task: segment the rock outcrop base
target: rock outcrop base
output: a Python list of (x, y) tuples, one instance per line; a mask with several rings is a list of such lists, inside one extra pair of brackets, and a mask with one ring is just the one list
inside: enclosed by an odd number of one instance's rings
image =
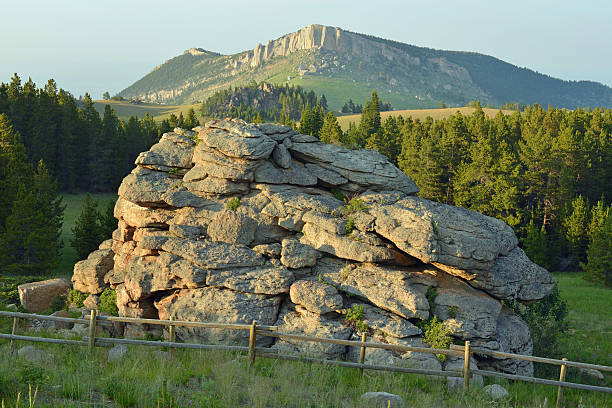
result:
[[(359, 330), (367, 330), (374, 341), (426, 347), (418, 322), (437, 316), (450, 328), (456, 340), (470, 340), (474, 346), (508, 352), (531, 353), (532, 343), (527, 324), (502, 305), (501, 300), (534, 301), (547, 295), (555, 284), (549, 272), (528, 260), (511, 228), (502, 221), (461, 208), (433, 202), (414, 195), (419, 191), (414, 182), (375, 150), (351, 150), (319, 142), (318, 138), (300, 134), (285, 126), (269, 124), (254, 125), (231, 119), (214, 121), (188, 132), (177, 128), (136, 159), (136, 168), (122, 181), (115, 210), (119, 225), (112, 238), (75, 267), (73, 287), (97, 296), (108, 286), (117, 290), (117, 305), (122, 316), (213, 322), (276, 324), (280, 331), (345, 339), (359, 339)], [(355, 360), (359, 353), (344, 346), (262, 339), (261, 345), (281, 350)], [(433, 355), (372, 350), (365, 356), (368, 363), (395, 364), (431, 368), (455, 367), (452, 358), (442, 365)], [(246, 333), (176, 328), (177, 339), (185, 341), (247, 343)], [(530, 375), (534, 369), (529, 363), (477, 357), (474, 363), (500, 371)], [(348, 309), (359, 311), (357, 321), (344, 319)]]

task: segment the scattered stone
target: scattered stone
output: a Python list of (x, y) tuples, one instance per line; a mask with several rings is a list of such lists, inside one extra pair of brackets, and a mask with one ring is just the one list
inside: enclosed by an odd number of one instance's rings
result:
[(594, 369), (584, 368), (578, 368), (578, 371), (582, 374), (593, 378), (598, 380), (603, 381), (605, 378), (602, 372), (598, 370)]
[(109, 350), (108, 355), (108, 359), (107, 357), (108, 362), (116, 362), (122, 360), (128, 352), (128, 348), (127, 345), (123, 344), (117, 344)]
[(505, 388), (498, 384), (491, 384), (483, 388), (483, 392), (492, 399), (495, 400), (503, 399), (509, 396), (508, 392)]
[(49, 358), (48, 354), (44, 351), (36, 348), (33, 346), (25, 346), (20, 348), (17, 353), (19, 357), (20, 357), (31, 363), (42, 363), (48, 360)]
[(66, 280), (59, 278), (23, 284), (18, 286), (18, 292), (21, 304), (28, 312), (38, 313), (42, 312), (50, 308), (54, 300), (59, 296), (66, 296), (70, 288), (70, 285)]
[(404, 408), (404, 403), (403, 399), (399, 396), (394, 394), (383, 392), (367, 392), (360, 396), (361, 403), (368, 407), (377, 408)]
[[(64, 322), (54, 321), (53, 324), (54, 329), (59, 330), (68, 330), (72, 328), (73, 323), (68, 322)], [(56, 317), (71, 318), (71, 316), (69, 312), (65, 310), (58, 310), (50, 315)]]

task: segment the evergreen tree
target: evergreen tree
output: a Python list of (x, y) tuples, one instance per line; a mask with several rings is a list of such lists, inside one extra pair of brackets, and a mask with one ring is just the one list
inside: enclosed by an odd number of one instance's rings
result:
[(117, 200), (109, 200), (106, 205), (101, 212), (99, 212), (97, 217), (100, 230), (100, 236), (101, 240), (111, 239), (113, 231), (118, 228), (118, 220), (114, 216), (114, 208)]
[(591, 218), (587, 232), (588, 234), (589, 241), (592, 241), (594, 236), (603, 226), (605, 222), (606, 218), (610, 212), (610, 207), (606, 207), (602, 198), (592, 208), (590, 214), (591, 214)]
[(55, 246), (56, 257), (60, 257), (60, 250), (63, 246), (63, 242), (61, 241), (61, 237), (64, 213), (66, 206), (63, 202), (63, 198), (58, 194), (57, 181), (52, 177), (42, 159), (38, 165), (36, 173), (34, 174), (32, 186), (37, 199), (39, 208), (46, 220), (52, 227), (55, 233), (53, 239), (46, 244), (50, 246)]
[(533, 219), (531, 219), (528, 225), (525, 238), (522, 241), (522, 245), (525, 252), (532, 261), (545, 268), (550, 268), (550, 258), (548, 252), (549, 245), (547, 235), (545, 230), (542, 226), (541, 228), (535, 225)]
[(102, 240), (102, 232), (98, 220), (99, 217), (97, 209), (97, 203), (87, 194), (79, 216), (75, 221), (75, 225), (72, 229), (73, 237), (71, 241), (71, 246), (76, 250), (79, 261), (85, 259), (91, 252), (97, 249)]
[(188, 112), (187, 117), (185, 120), (185, 128), (188, 129), (192, 129), (195, 127), (200, 125), (200, 123), (196, 116), (195, 112), (193, 108), (190, 108)]
[(49, 220), (42, 209), (35, 190), (28, 187), (24, 184), (20, 184), (12, 210), (6, 221), (5, 231), (0, 236), (0, 263), (7, 271), (24, 275), (47, 273), (58, 264), (58, 253), (57, 232), (53, 220)]
[(31, 181), (32, 173), (32, 169), (28, 162), (25, 148), (21, 141), (19, 133), (15, 131), (7, 115), (0, 113), (0, 232), (2, 232), (6, 219), (12, 211), (13, 204), (16, 200), (17, 193), (20, 185), (28, 185)]
[(579, 196), (571, 202), (572, 211), (570, 216), (565, 218), (563, 224), (565, 228), (565, 232), (570, 254), (573, 259), (573, 261), (577, 266), (579, 262), (583, 262), (585, 257), (588, 241), (589, 210), (583, 196)]
[(299, 126), (299, 132), (303, 134), (309, 135), (313, 134), (314, 130), (314, 122), (313, 113), (308, 102), (302, 111)]
[(317, 104), (313, 110), (312, 117), (312, 119), (313, 127), (311, 135), (318, 137), (321, 129), (324, 123), (324, 111), (322, 107), (318, 104)]
[(335, 115), (330, 111), (326, 116), (322, 127), (319, 133), (319, 138), (322, 142), (327, 143), (334, 144), (339, 146), (343, 144), (344, 139), (342, 130), (336, 119)]
[(376, 91), (374, 89), (371, 100), (367, 101), (362, 113), (359, 126), (360, 139), (358, 144), (361, 146), (365, 146), (367, 140), (371, 138), (372, 135), (381, 131), (380, 101), (378, 99)]
[(609, 212), (602, 227), (595, 232), (589, 245), (587, 251), (587, 263), (581, 265), (582, 269), (586, 271), (585, 279), (603, 284), (605, 286), (612, 287), (612, 213)]
[(322, 94), (320, 100), (319, 98), (319, 103), (324, 112), (328, 110), (328, 103), (326, 98), (324, 94)]

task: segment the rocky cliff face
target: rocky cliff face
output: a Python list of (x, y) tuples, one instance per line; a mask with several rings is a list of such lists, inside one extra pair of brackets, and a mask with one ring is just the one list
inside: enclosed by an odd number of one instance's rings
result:
[(252, 50), (235, 59), (234, 67), (247, 66), (253, 68), (275, 57), (284, 57), (298, 51), (315, 49), (329, 51), (349, 55), (367, 62), (377, 58), (381, 58), (389, 62), (417, 66), (424, 62), (432, 63), (443, 72), (464, 81), (472, 82), (467, 70), (456, 64), (451, 63), (445, 58), (430, 58), (425, 61), (416, 56), (412, 56), (404, 51), (385, 43), (373, 41), (361, 35), (345, 31), (339, 28), (314, 24), (275, 40), (268, 41), (265, 46), (260, 43)]
[[(177, 129), (136, 159), (136, 168), (121, 183), (115, 214), (120, 223), (111, 240), (75, 266), (74, 288), (96, 294), (109, 286), (117, 290), (117, 301), (121, 316), (249, 323), (255, 319), (261, 324), (279, 326), (279, 331), (345, 339), (356, 338), (364, 323), (374, 341), (425, 346), (417, 322), (437, 316), (453, 331), (453, 336), (477, 346), (510, 352), (531, 353), (532, 345), (528, 325), (499, 302), (504, 299), (537, 300), (548, 294), (554, 284), (551, 274), (527, 259), (510, 227), (495, 218), (416, 197), (417, 188), (410, 179), (374, 150), (350, 150), (326, 144), (277, 124), (251, 125), (238, 120), (222, 120), (188, 131)], [(440, 368), (444, 366), (433, 355), (374, 350), (367, 353), (366, 362)], [(265, 340), (263, 344), (288, 352), (300, 352), (357, 360), (356, 351), (340, 346)], [(246, 342), (244, 333), (177, 329), (177, 337), (184, 341)], [(532, 365), (503, 360), (479, 359), (478, 364), (511, 373), (532, 374)], [(362, 310), (359, 326), (344, 319), (347, 309)], [(450, 359), (444, 365), (455, 370), (457, 362)]]

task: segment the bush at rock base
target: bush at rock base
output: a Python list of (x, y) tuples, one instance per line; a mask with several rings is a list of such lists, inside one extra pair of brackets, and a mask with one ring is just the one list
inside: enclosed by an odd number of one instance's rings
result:
[(115, 290), (108, 288), (103, 291), (103, 292), (100, 296), (100, 300), (99, 311), (113, 316), (118, 316), (117, 298), (117, 294)]
[(88, 294), (77, 290), (75, 289), (71, 289), (68, 294), (67, 301), (75, 307), (79, 308), (83, 307), (83, 303), (88, 296)]
[[(437, 316), (435, 316), (429, 321), (424, 321), (419, 325), (424, 333), (424, 341), (433, 348), (440, 349), (447, 349), (452, 343), (452, 331), (443, 322), (439, 320)], [(445, 354), (436, 354), (436, 356), (440, 362), (445, 362), (447, 357)]]

